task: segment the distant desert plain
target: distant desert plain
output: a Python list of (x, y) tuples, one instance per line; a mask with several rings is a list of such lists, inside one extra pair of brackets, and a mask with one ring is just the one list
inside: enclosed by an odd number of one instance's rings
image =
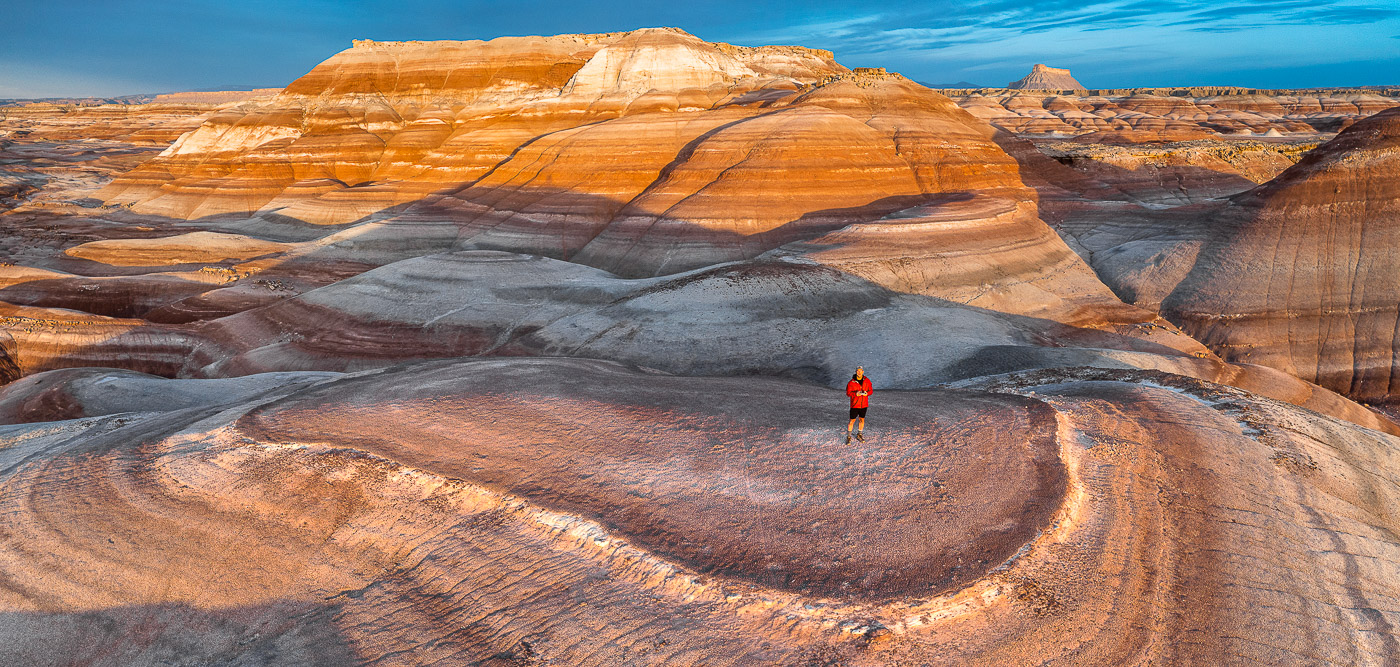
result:
[[(847, 68), (819, 48), (709, 43), (676, 28), (481, 41), (356, 42), (282, 89), (170, 94), (136, 100), (19, 102), (0, 109), (0, 665), (1400, 665), (1400, 115), (1400, 87), (1270, 90), (1218, 87), (1095, 89), (1044, 63), (1004, 88), (934, 89), (882, 68)], [(875, 386), (862, 439), (849, 440), (847, 383), (859, 365)]]

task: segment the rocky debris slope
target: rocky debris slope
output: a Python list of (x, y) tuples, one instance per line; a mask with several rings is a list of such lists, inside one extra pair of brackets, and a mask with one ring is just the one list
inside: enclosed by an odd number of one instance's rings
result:
[(1072, 77), (1069, 69), (1049, 67), (1043, 64), (1035, 64), (1030, 74), (1018, 80), (1007, 84), (1008, 89), (1046, 90), (1069, 91), (1085, 91), (1085, 87)]
[(1310, 92), (1287, 91), (1197, 95), (1176, 93), (1192, 91), (1156, 91), (1150, 90), (1096, 91), (1075, 95), (1030, 91), (986, 89), (944, 92), (970, 113), (1012, 133), (1038, 135), (1079, 135), (1091, 133), (1119, 133), (1116, 141), (1133, 143), (1148, 140), (1178, 141), (1211, 137), (1303, 135), (1338, 132), (1358, 120), (1400, 104), (1400, 95), (1385, 91), (1345, 90)]
[[(0, 589), (0, 654), (6, 662), (153, 663), (166, 659), (277, 664), (568, 663), (743, 664), (812, 662), (883, 665), (938, 659), (973, 664), (1120, 662), (1379, 662), (1393, 654), (1398, 548), (1388, 507), (1400, 500), (1400, 440), (1227, 388), (1150, 374), (1078, 377), (1067, 373), (1007, 377), (979, 389), (881, 393), (885, 412), (859, 445), (835, 439), (840, 392), (766, 378), (680, 378), (582, 360), (439, 361), (302, 386), (274, 383), (235, 404), (192, 405), (1, 429), (0, 572), (12, 584)], [(1202, 628), (1248, 627), (1249, 636)]]
[(1399, 386), (1400, 297), (1400, 111), (1386, 111), (1356, 124), (1272, 181), (1233, 198), (1214, 223), (1216, 230), (1189, 273), (1162, 305), (1167, 315), (1227, 357), (1272, 366), (1351, 396), (1371, 400), (1385, 398)]
[(1048, 156), (1072, 167), (1091, 178), (1106, 183), (1135, 200), (1151, 206), (1181, 206), (1223, 198), (1243, 192), (1277, 176), (1323, 142), (1316, 140), (1304, 140), (1281, 143), (1241, 140), (1224, 141), (1205, 138), (1181, 141), (1120, 144), (1116, 140), (1124, 133), (1093, 133), (1066, 140), (1037, 141), (1037, 147)]

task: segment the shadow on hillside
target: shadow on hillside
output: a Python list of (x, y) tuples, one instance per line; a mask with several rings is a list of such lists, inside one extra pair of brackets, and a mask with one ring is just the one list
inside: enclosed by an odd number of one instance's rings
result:
[(0, 664), (42, 666), (163, 665), (167, 664), (312, 665), (340, 666), (359, 663), (354, 649), (335, 624), (337, 605), (284, 600), (255, 605), (206, 608), (183, 603), (126, 605), (67, 612), (0, 612)]

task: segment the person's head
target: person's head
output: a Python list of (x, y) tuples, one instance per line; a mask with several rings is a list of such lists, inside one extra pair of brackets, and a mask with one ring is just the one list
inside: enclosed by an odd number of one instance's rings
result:
[(855, 372), (856, 377), (863, 377), (863, 367), (858, 366)]

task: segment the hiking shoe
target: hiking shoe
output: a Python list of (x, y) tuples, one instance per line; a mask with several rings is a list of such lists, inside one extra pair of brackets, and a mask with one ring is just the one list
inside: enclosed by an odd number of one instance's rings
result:
[(852, 437), (850, 433), (848, 431), (845, 441), (846, 444), (850, 444)]
[(864, 443), (864, 439), (862, 433), (858, 431), (858, 432), (855, 433), (855, 438), (860, 441)]

